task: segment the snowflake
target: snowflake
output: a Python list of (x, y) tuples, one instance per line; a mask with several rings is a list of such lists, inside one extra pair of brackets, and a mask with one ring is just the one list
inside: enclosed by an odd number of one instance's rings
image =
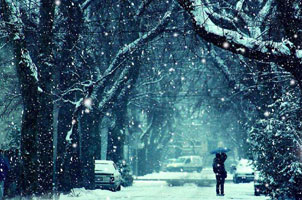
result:
[(267, 117), (270, 115), (270, 112), (266, 111), (265, 113), (264, 111), (264, 116)]
[(85, 107), (90, 108), (92, 104), (92, 99), (90, 98), (86, 98), (85, 100), (84, 98), (84, 103)]
[(290, 79), (290, 85), (292, 85), (292, 86), (296, 84), (296, 81), (292, 79), (291, 81)]
[(228, 42), (224, 42), (223, 44), (223, 48), (227, 48), (226, 49), (230, 47), (230, 44)]
[(62, 5), (61, 4), (61, 0), (55, 0), (55, 4), (58, 6)]
[(169, 71), (170, 72), (174, 72), (176, 70), (174, 68), (170, 68)]

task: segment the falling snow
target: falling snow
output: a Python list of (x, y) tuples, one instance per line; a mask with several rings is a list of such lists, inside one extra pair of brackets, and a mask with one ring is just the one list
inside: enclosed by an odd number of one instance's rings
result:
[[(235, 1), (195, 0), (163, 1), (137, 0), (116, 2), (97, 0), (67, 1), (56, 0), (2, 0), (0, 6), (0, 88), (0, 151), (0, 186), (5, 175), (5, 199), (23, 198), (66, 199), (102, 199), (106, 200), (121, 199), (179, 199), (183, 200), (198, 199), (216, 199), (216, 178), (213, 170), (218, 162), (220, 176), (227, 174), (224, 199), (276, 199), (297, 200), (302, 199), (302, 153), (301, 110), (302, 86), (301, 81), (302, 46), (300, 29), (302, 8), (298, 1), (291, 4), (284, 1), (276, 3), (272, 0), (254, 1), (245, 0)], [(262, 186), (268, 195), (257, 197), (257, 183)], [(220, 151), (226, 151), (227, 158), (224, 162), (218, 154), (213, 166), (213, 159)], [(111, 160), (104, 169), (96, 167), (102, 160)], [(237, 183), (241, 174), (243, 179), (251, 178), (250, 183)], [(246, 160), (249, 166), (241, 167), (242, 160)], [(109, 170), (110, 166), (112, 171), (106, 175), (103, 171)], [(9, 163), (9, 174), (5, 171)]]

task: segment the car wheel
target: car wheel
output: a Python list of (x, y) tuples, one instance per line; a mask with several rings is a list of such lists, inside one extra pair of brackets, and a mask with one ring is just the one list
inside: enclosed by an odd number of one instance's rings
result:
[(116, 189), (116, 191), (120, 191), (121, 189), (121, 185), (119, 185)]
[(259, 192), (255, 190), (254, 195), (256, 196), (260, 196), (260, 193)]

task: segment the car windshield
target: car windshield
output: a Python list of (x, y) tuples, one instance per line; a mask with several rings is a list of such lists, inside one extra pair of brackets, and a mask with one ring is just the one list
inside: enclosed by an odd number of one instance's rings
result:
[(166, 164), (169, 164), (177, 162), (176, 161), (176, 159), (169, 159), (163, 162)]
[(115, 170), (114, 166), (110, 163), (96, 163), (95, 166), (95, 170), (99, 171), (108, 172), (114, 172)]

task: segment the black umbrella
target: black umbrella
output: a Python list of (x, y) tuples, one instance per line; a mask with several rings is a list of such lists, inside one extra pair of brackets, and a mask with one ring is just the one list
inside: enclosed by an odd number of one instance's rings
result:
[(216, 149), (211, 151), (210, 153), (213, 154), (221, 153), (225, 153), (230, 151), (230, 149), (225, 147), (220, 147)]

